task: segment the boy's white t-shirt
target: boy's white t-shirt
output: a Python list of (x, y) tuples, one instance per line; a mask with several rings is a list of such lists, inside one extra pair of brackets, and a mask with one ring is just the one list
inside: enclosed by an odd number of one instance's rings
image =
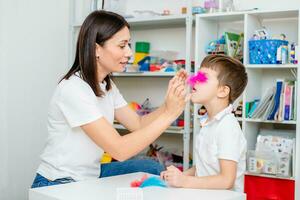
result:
[(236, 178), (233, 189), (234, 190), (239, 192), (243, 192), (244, 184), (244, 175), (246, 168), (246, 140), (240, 127), (239, 123), (235, 117), (232, 113), (232, 105), (229, 105), (228, 107), (216, 115), (213, 120), (207, 123), (206, 122), (208, 118), (207, 115), (201, 118), (200, 122), (202, 127), (199, 132), (196, 136), (195, 149), (195, 158), (196, 176), (207, 176), (216, 175), (220, 173), (219, 159), (231, 160), (237, 162), (237, 171)]
[(80, 78), (78, 73), (69, 78), (68, 80), (64, 80), (58, 84), (51, 101), (48, 116), (48, 132), (49, 134), (46, 147), (41, 156), (41, 163), (37, 171), (41, 175), (50, 180), (54, 180), (60, 178), (70, 177), (77, 181), (78, 180), (95, 179), (100, 177), (100, 160), (103, 154), (103, 149), (95, 144), (83, 131), (79, 126), (95, 121), (103, 116), (109, 123), (113, 124), (115, 109), (125, 106), (126, 102), (115, 85), (112, 83), (112, 89), (106, 92), (105, 83), (99, 83), (101, 88), (106, 94), (102, 97), (97, 97), (90, 86)]

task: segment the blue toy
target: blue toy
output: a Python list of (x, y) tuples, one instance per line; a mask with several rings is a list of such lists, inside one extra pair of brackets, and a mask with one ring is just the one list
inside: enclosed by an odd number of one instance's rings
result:
[(156, 177), (152, 176), (154, 177), (150, 177), (146, 179), (145, 179), (139, 187), (141, 188), (155, 186), (160, 187), (164, 187), (166, 188), (167, 186), (165, 182), (166, 181), (164, 181), (158, 177)]

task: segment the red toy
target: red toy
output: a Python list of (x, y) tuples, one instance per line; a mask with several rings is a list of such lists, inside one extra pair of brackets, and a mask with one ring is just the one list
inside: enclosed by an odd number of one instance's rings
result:
[(142, 180), (135, 180), (132, 182), (131, 183), (131, 187), (140, 187), (140, 185), (149, 177), (145, 174), (141, 179)]

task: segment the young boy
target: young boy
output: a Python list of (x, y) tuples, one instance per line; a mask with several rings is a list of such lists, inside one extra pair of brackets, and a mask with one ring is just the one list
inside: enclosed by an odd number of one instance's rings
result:
[(209, 55), (202, 61), (200, 69), (198, 73), (201, 75), (201, 80), (195, 82), (191, 96), (191, 102), (204, 105), (207, 110), (207, 114), (200, 119), (201, 128), (200, 133), (197, 134), (195, 140), (195, 166), (182, 173), (180, 170), (173, 166), (168, 167), (167, 170), (161, 173), (161, 177), (171, 186), (175, 187), (213, 189), (230, 189), (236, 191), (243, 192), (245, 166), (246, 164), (246, 141), (236, 118), (232, 113), (232, 104), (243, 92), (247, 84), (247, 74), (242, 63), (232, 58), (222, 55)]

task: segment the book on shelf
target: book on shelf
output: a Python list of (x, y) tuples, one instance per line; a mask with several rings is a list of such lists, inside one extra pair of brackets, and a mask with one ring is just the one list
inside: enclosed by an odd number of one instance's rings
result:
[(246, 103), (246, 117), (248, 118), (266, 120), (287, 121), (296, 119), (296, 90), (295, 85), (296, 87), (296, 81), (278, 79), (275, 87), (268, 88), (265, 93), (261, 99), (255, 99), (254, 101)]
[(251, 118), (260, 118), (264, 113), (267, 110), (269, 103), (273, 97), (274, 95), (274, 88), (269, 88), (266, 92), (266, 93), (260, 101), (256, 108), (253, 112), (254, 113), (250, 113), (249, 116)]
[(270, 114), (267, 119), (270, 120), (275, 120), (275, 116), (278, 111), (279, 113), (280, 101), (282, 90), (283, 80), (279, 79), (278, 79), (276, 83), (276, 91), (274, 101), (274, 106)]

